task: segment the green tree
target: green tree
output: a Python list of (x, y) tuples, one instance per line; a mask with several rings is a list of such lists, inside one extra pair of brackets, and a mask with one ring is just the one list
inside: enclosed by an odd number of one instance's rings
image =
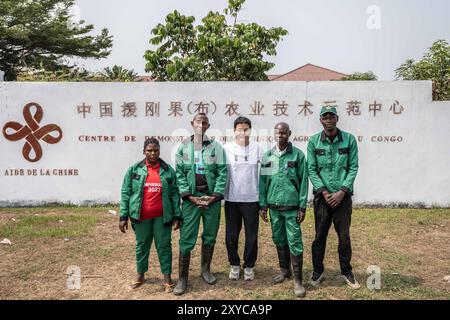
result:
[(4, 71), (6, 80), (16, 80), (18, 73), (28, 70), (39, 69), (43, 68), (48, 71), (55, 71), (70, 67), (68, 59), (75, 57), (82, 58), (93, 58), (98, 59), (108, 57), (112, 44), (112, 37), (108, 33), (108, 29), (103, 29), (100, 35), (94, 36), (88, 35), (95, 27), (91, 24), (85, 25), (85, 21), (73, 22), (70, 9), (74, 4), (74, 0), (0, 0), (0, 69)]
[[(165, 24), (158, 24), (151, 32), (154, 36), (149, 40), (152, 45), (157, 46), (157, 50), (147, 50), (144, 56), (147, 62), (145, 69), (158, 81), (247, 81), (268, 80), (266, 72), (272, 68), (274, 64), (266, 60), (266, 56), (276, 56), (276, 46), (283, 36), (287, 34), (286, 30), (280, 27), (268, 29), (255, 23), (238, 23), (237, 18), (245, 0), (228, 0), (228, 7), (224, 9), (224, 15), (217, 12), (210, 12), (201, 20), (201, 24), (194, 26), (195, 17), (191, 16), (184, 16), (176, 10), (166, 16)], [(232, 23), (227, 23), (227, 18), (231, 19)]]
[[(83, 68), (79, 67), (61, 67), (60, 69), (55, 71), (45, 70), (44, 68), (38, 69), (30, 69), (21, 71), (17, 74), (16, 81), (35, 81), (52, 82), (50, 81), (64, 82), (71, 81), (69, 82), (90, 81), (96, 81), (96, 78), (94, 74)], [(102, 78), (97, 81), (101, 81), (104, 79)]]
[(359, 73), (361, 72), (356, 72), (341, 79), (343, 81), (375, 81), (377, 80), (377, 76), (371, 71), (367, 71), (369, 72)]
[(433, 100), (450, 100), (450, 46), (446, 40), (436, 40), (428, 50), (420, 61), (414, 61), (413, 59), (409, 59), (398, 68), (395, 71), (396, 78), (400, 80), (432, 80), (433, 84)]
[(134, 80), (137, 75), (138, 74), (133, 71), (135, 70), (130, 70), (126, 69), (121, 66), (114, 65), (112, 68), (108, 67), (104, 68), (102, 74), (103, 78), (104, 77), (105, 81), (116, 81), (129, 82), (134, 81)]
[(22, 71), (17, 74), (17, 81), (34, 81), (53, 82), (51, 81), (60, 82), (89, 82), (96, 81), (98, 82), (113, 81), (108, 79), (104, 76), (102, 72), (92, 72), (82, 67), (75, 66), (73, 67), (62, 67), (58, 70), (54, 71), (46, 70), (42, 68), (38, 70), (35, 69), (31, 70)]
[(17, 74), (17, 81), (42, 81), (75, 82), (86, 81), (109, 82), (129, 82), (133, 81), (137, 75), (133, 70), (128, 70), (121, 66), (114, 65), (113, 67), (106, 67), (100, 72), (93, 72), (81, 67), (76, 66), (74, 67), (63, 67), (59, 70), (53, 71), (46, 70), (42, 68), (39, 70), (29, 70), (21, 72)]

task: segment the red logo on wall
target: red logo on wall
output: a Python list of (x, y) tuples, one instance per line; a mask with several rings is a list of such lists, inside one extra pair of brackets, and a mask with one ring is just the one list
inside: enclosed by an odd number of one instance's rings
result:
[[(42, 140), (47, 143), (52, 144), (58, 143), (62, 138), (62, 131), (60, 127), (55, 124), (48, 124), (41, 127), (40, 123), (43, 117), (43, 109), (39, 104), (32, 102), (23, 107), (23, 115), (26, 125), (23, 125), (18, 122), (11, 121), (6, 123), (3, 128), (3, 134), (6, 139), (10, 141), (18, 141), (25, 138), (25, 143), (22, 149), (22, 153), (25, 159), (31, 162), (36, 162), (41, 159), (43, 152), (39, 141)], [(35, 111), (33, 116), (30, 108), (34, 107)], [(58, 133), (57, 134), (56, 138), (50, 134), (54, 132)], [(8, 128), (15, 131), (11, 133), (7, 132)], [(31, 157), (31, 151), (34, 151), (34, 158)]]

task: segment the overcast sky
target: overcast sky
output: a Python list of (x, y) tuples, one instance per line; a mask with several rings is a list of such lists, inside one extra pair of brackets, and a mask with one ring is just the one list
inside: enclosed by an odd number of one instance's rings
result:
[[(408, 58), (419, 59), (436, 39), (445, 39), (450, 42), (450, 1), (446, 0), (308, 0), (247, 0), (239, 17), (239, 22), (256, 22), (267, 27), (284, 27), (289, 33), (277, 47), (278, 55), (268, 59), (276, 65), (268, 74), (282, 74), (307, 63), (315, 64), (345, 73), (372, 71), (382, 80), (393, 80), (395, 69)], [(166, 15), (176, 9), (186, 15), (193, 15), (198, 23), (210, 10), (222, 12), (227, 4), (227, 0), (85, 0), (77, 0), (74, 12), (87, 22), (95, 25), (97, 31), (106, 26), (114, 37), (112, 52), (108, 58), (99, 61), (87, 60), (80, 64), (94, 71), (116, 63), (144, 75), (145, 60), (143, 56), (144, 52), (152, 47), (148, 41), (151, 36), (150, 30), (158, 23), (163, 22)]]

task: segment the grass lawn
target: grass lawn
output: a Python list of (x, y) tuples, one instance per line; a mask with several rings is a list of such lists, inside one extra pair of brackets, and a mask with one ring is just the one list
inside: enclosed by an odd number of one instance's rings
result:
[[(135, 276), (134, 234), (131, 228), (125, 235), (118, 230), (118, 217), (110, 214), (108, 210), (119, 210), (116, 206), (102, 207), (62, 207), (0, 208), (0, 241), (6, 238), (12, 241), (12, 245), (0, 244), (0, 299), (179, 299), (171, 294), (164, 293), (162, 279), (154, 246), (151, 251), (150, 266), (145, 285), (135, 290), (128, 289)], [(345, 287), (340, 279), (336, 234), (331, 227), (325, 259), (326, 279), (317, 290), (306, 284), (307, 299), (450, 299), (450, 283), (442, 279), (450, 273), (450, 209), (353, 209), (351, 235), (353, 251), (352, 263), (354, 271), (362, 286), (358, 291)], [(211, 270), (218, 276), (218, 283), (213, 286), (205, 284), (199, 276), (200, 262), (200, 236), (192, 254), (189, 290), (182, 299), (295, 299), (292, 280), (278, 285), (272, 285), (271, 278), (278, 272), (278, 260), (271, 236), (270, 225), (260, 221), (259, 250), (254, 282), (232, 281), (228, 279), (229, 268), (225, 244), (223, 214)], [(304, 279), (308, 279), (311, 272), (311, 245), (314, 235), (313, 211), (309, 208), (302, 228), (305, 251)], [(381, 267), (381, 290), (370, 290), (366, 287), (367, 269), (371, 264)], [(81, 289), (71, 290), (67, 288), (67, 267), (76, 265), (81, 269)], [(179, 234), (176, 230), (173, 234), (173, 279), (178, 277), (178, 244)], [(240, 240), (243, 245), (244, 236), (242, 231)]]

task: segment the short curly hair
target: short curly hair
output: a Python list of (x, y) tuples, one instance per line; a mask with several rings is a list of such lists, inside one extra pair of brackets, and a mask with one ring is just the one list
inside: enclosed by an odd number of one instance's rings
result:
[(145, 150), (148, 145), (150, 144), (154, 144), (158, 146), (159, 149), (160, 145), (159, 142), (155, 137), (151, 137), (149, 138), (144, 141), (144, 145), (143, 149)]

